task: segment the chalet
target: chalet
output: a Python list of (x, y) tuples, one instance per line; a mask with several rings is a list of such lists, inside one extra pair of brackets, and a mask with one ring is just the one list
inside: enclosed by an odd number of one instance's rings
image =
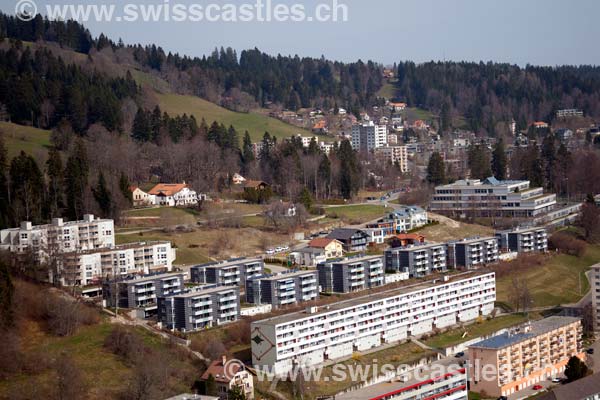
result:
[(238, 173), (235, 173), (232, 178), (232, 183), (235, 185), (240, 185), (247, 181), (246, 180), (246, 179)]
[(331, 258), (335, 258), (343, 256), (343, 244), (338, 240), (330, 238), (317, 238), (310, 241), (308, 245), (309, 248), (324, 249), (324, 254), (326, 259)]
[(136, 207), (153, 205), (155, 202), (155, 196), (148, 193), (142, 190), (136, 186), (130, 186), (129, 189), (132, 194), (133, 206)]
[(316, 133), (323, 134), (328, 132), (327, 122), (324, 120), (320, 120), (315, 123), (312, 128), (312, 132)]
[(148, 192), (149, 195), (155, 196), (155, 205), (166, 206), (183, 206), (194, 205), (198, 203), (199, 197), (196, 192), (188, 187), (184, 181), (183, 183), (179, 184), (162, 183), (157, 185)]
[(366, 250), (367, 246), (369, 242), (369, 235), (365, 232), (359, 229), (349, 228), (338, 228), (331, 232), (327, 237), (333, 239), (337, 240), (342, 243), (344, 251), (349, 252), (358, 252)]
[(254, 394), (253, 377), (241, 362), (233, 360), (227, 361), (226, 355), (220, 360), (213, 361), (199, 380), (205, 383), (213, 378), (216, 385), (217, 394), (221, 400), (227, 400), (229, 397), (229, 392), (236, 387), (240, 388), (244, 395), (245, 400), (254, 400)]
[(405, 247), (411, 245), (416, 245), (425, 243), (425, 236), (419, 234), (413, 233), (405, 233), (403, 234), (399, 234), (392, 237), (388, 239), (388, 243), (391, 247), (395, 248), (400, 247)]
[(261, 190), (265, 190), (269, 188), (269, 186), (266, 182), (262, 181), (250, 180), (246, 180), (243, 184), (244, 189), (251, 189), (259, 191)]
[(394, 112), (406, 110), (407, 104), (403, 102), (390, 102), (389, 104), (389, 108)]

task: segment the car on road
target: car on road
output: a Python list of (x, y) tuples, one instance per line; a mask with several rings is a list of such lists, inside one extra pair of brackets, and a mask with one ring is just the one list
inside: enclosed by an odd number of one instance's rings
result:
[(553, 377), (555, 378), (551, 378), (551, 382), (554, 383), (561, 383), (562, 381), (562, 379), (557, 377)]
[(289, 246), (288, 245), (284, 245), (280, 247), (283, 249), (281, 250), (285, 251), (289, 250)]
[(268, 249), (267, 251), (266, 249), (266, 254), (268, 255), (272, 255), (275, 254), (275, 250), (273, 249)]
[(509, 399), (505, 396), (501, 396), (496, 399), (498, 400), (507, 400)]
[(538, 384), (533, 386), (533, 390), (542, 390), (543, 388), (543, 386)]
[(279, 246), (275, 248), (275, 252), (278, 253), (282, 252), (283, 250), (283, 248)]
[(586, 350), (586, 353), (591, 355), (594, 354), (594, 348), (590, 348)]
[(463, 352), (459, 352), (455, 354), (455, 358), (460, 358), (465, 356), (465, 353)]

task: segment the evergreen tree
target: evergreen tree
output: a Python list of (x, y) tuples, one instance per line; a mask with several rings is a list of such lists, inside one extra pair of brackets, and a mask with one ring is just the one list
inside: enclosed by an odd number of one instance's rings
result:
[(10, 192), (12, 196), (12, 206), (16, 223), (24, 220), (36, 223), (41, 222), (43, 218), (42, 209), (44, 202), (45, 189), (43, 176), (34, 158), (22, 152), (12, 160), (10, 168)]
[(10, 200), (9, 193), (9, 184), (7, 175), (8, 169), (8, 157), (7, 152), (2, 134), (0, 132), (0, 229), (8, 227), (10, 225), (11, 217), (10, 212), (11, 212), (9, 200)]
[(127, 200), (130, 205), (133, 203), (133, 194), (130, 189), (130, 183), (127, 177), (124, 172), (121, 172), (119, 180), (119, 189), (124, 198)]
[(0, 260), (0, 331), (4, 330), (13, 326), (14, 322), (14, 312), (13, 308), (14, 288), (11, 277), (8, 264), (2, 260)]
[(442, 133), (447, 132), (452, 128), (452, 122), (450, 112), (450, 107), (448, 103), (449, 102), (444, 102), (441, 109), (440, 116), (440, 129)]
[(337, 155), (340, 162), (340, 172), (339, 181), (340, 193), (344, 199), (349, 199), (358, 192), (359, 186), (359, 171), (360, 173), (358, 162), (355, 151), (353, 150), (349, 141), (346, 139), (341, 142)]
[(64, 175), (63, 165), (61, 155), (57, 149), (53, 147), (49, 152), (46, 164), (46, 173), (48, 177), (48, 197), (46, 206), (48, 209), (48, 215), (50, 218), (59, 217), (62, 215), (62, 211), (64, 207), (63, 193)]
[(471, 178), (476, 179), (484, 179), (491, 176), (492, 174), (490, 158), (488, 149), (482, 144), (478, 144), (474, 145), (471, 145), (468, 152), (468, 162), (469, 168), (471, 172)]
[(319, 165), (318, 170), (318, 180), (322, 183), (323, 187), (323, 192), (324, 197), (329, 197), (331, 192), (331, 163), (328, 156), (324, 154)]
[(80, 139), (75, 142), (74, 148), (66, 163), (65, 174), (66, 213), (68, 218), (72, 220), (79, 220), (85, 212), (85, 200), (88, 187), (89, 167), (87, 153), (84, 142)]
[(134, 119), (132, 129), (132, 137), (136, 140), (140, 142), (148, 142), (151, 138), (151, 126), (146, 111), (140, 108), (137, 112)]
[(112, 209), (112, 197), (110, 191), (108, 190), (106, 181), (102, 172), (99, 172), (97, 183), (95, 188), (93, 188), (92, 192), (101, 212), (101, 217), (109, 217), (111, 213)]
[(573, 382), (578, 380), (588, 375), (588, 369), (587, 365), (576, 356), (572, 356), (569, 360), (566, 366), (564, 373), (567, 378), (567, 382)]
[(434, 185), (440, 185), (446, 183), (446, 169), (444, 161), (442, 157), (439, 152), (434, 152), (430, 157), (427, 169), (427, 181)]
[(320, 153), (320, 148), (315, 138), (313, 137), (310, 142), (307, 150), (307, 154), (312, 155), (316, 155)]
[(505, 148), (503, 139), (500, 138), (497, 142), (494, 148), (492, 155), (492, 163), (491, 167), (493, 176), (500, 180), (506, 180), (507, 176), (507, 160)]
[(300, 194), (299, 201), (302, 205), (303, 204), (306, 210), (309, 211), (312, 209), (313, 201), (311, 193), (307, 187), (303, 187), (303, 188)]
[(545, 182), (548, 188), (553, 188), (556, 183), (555, 174), (556, 176), (556, 157), (555, 138), (552, 134), (548, 134), (544, 139), (542, 143), (541, 154), (544, 166), (544, 176)]

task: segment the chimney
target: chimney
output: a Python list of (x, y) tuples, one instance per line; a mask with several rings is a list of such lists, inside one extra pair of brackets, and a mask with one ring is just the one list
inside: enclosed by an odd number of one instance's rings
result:
[(28, 221), (25, 221), (21, 222), (21, 229), (24, 230), (31, 230), (32, 228), (32, 222)]
[(226, 355), (223, 355), (222, 358), (222, 363), (224, 367), (227, 361), (227, 359)]

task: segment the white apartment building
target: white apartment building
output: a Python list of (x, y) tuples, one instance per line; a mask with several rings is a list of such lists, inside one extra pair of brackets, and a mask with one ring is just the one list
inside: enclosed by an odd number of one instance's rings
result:
[(375, 154), (379, 157), (387, 162), (394, 164), (398, 164), (402, 173), (408, 172), (408, 151), (406, 146), (388, 146), (384, 147), (380, 147), (375, 149)]
[(449, 267), (458, 268), (465, 268), (470, 269), (489, 264), (495, 263), (499, 261), (499, 249), (498, 238), (494, 237), (475, 237), (447, 243), (447, 262)]
[(147, 274), (160, 271), (171, 271), (173, 263), (176, 257), (176, 250), (172, 248), (170, 242), (139, 242), (114, 246), (110, 248), (104, 248), (93, 250), (65, 253), (56, 259), (59, 265), (57, 277), (51, 277), (51, 281), (57, 280), (66, 285), (86, 285), (96, 282), (104, 277), (126, 276), (133, 274)]
[(24, 221), (19, 228), (4, 229), (0, 231), (0, 250), (9, 251), (15, 253), (22, 253), (30, 250), (41, 260), (46, 260), (48, 255), (74, 251), (83, 251), (111, 247), (115, 245), (114, 232), (114, 221), (110, 219), (97, 219), (91, 214), (85, 214), (82, 220), (65, 222), (62, 218), (54, 218), (50, 224), (34, 225), (30, 222)]
[(419, 336), (430, 332), (435, 328), (442, 328), (490, 314), (493, 310), (496, 296), (495, 273), (467, 273), (453, 276), (446, 276), (443, 281), (432, 281), (351, 299), (321, 307), (309, 307), (306, 311), (293, 313), (253, 322), (251, 326), (251, 339), (252, 359), (254, 366), (268, 366), (275, 374), (286, 374), (296, 365), (314, 365), (329, 360), (352, 356), (353, 352), (368, 350), (386, 344), (405, 340), (410, 336)]
[(597, 264), (592, 267), (591, 272), (591, 290), (592, 296), (593, 318), (594, 322), (593, 328), (595, 332), (600, 332), (600, 264)]
[(387, 145), (387, 125), (377, 125), (370, 121), (369, 122), (358, 124), (352, 126), (352, 139), (351, 143), (353, 148), (358, 151), (370, 151)]

